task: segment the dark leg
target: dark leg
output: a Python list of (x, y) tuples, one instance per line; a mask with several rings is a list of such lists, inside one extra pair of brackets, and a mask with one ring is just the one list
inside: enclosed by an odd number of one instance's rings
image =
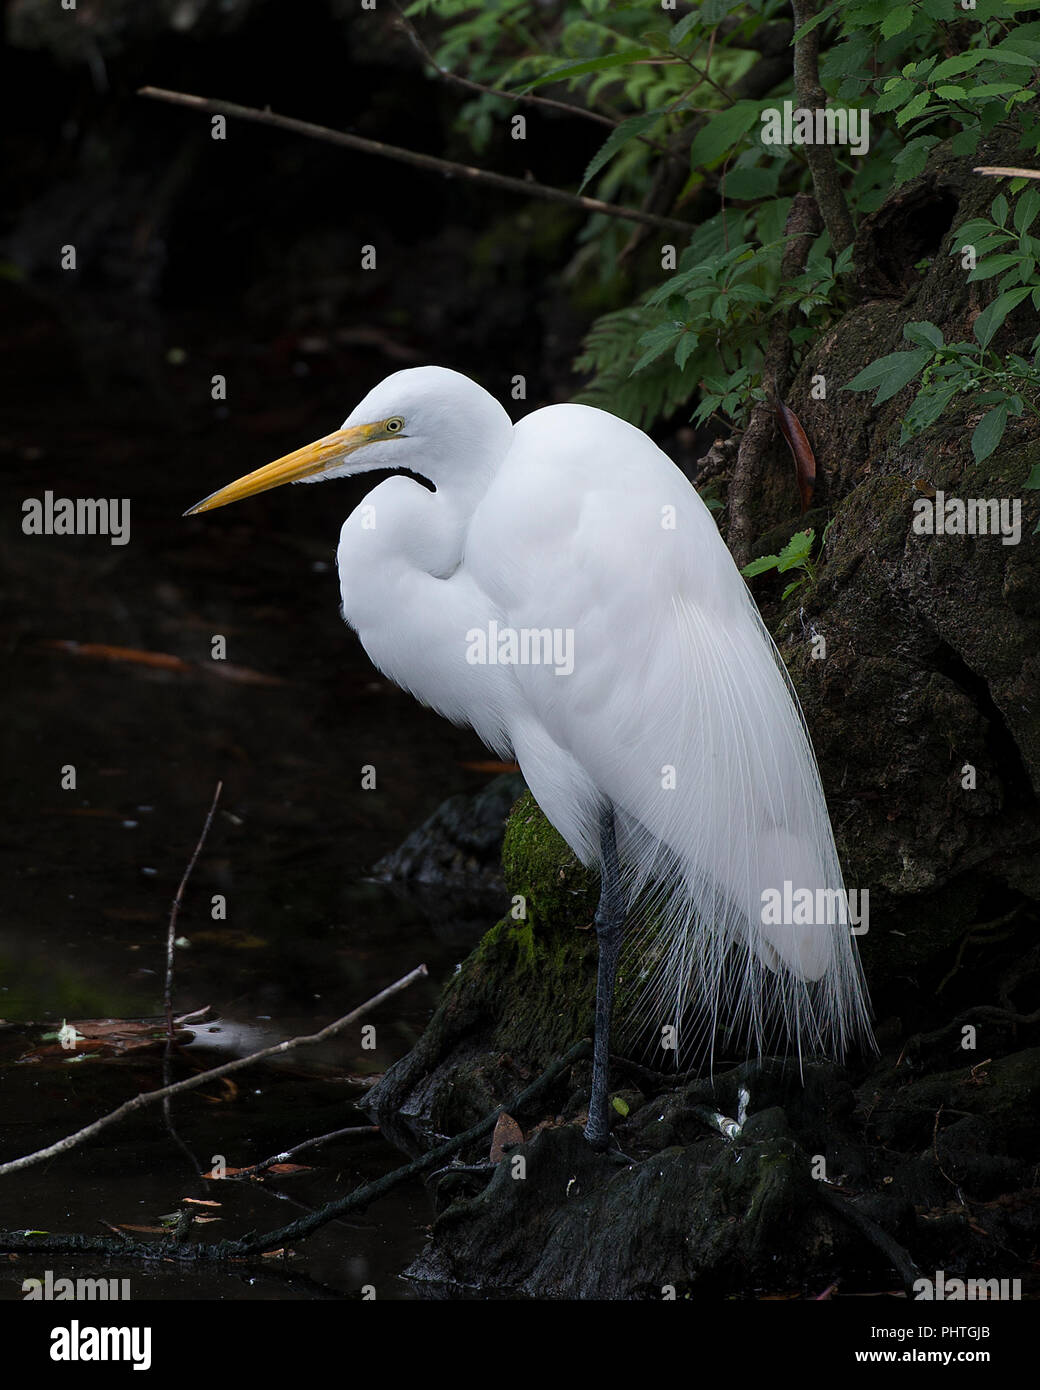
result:
[(602, 813), (600, 827), (601, 851), (601, 890), (595, 920), (598, 948), (598, 963), (592, 1087), (585, 1137), (594, 1148), (602, 1150), (606, 1147), (609, 1137), (608, 1090), (610, 1032), (615, 980), (625, 924), (625, 910), (621, 890), (613, 811), (609, 804)]

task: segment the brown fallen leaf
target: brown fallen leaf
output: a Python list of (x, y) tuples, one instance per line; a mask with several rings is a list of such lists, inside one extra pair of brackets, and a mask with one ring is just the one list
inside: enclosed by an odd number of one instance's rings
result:
[(207, 663), (196, 668), (207, 674), (235, 683), (268, 686), (280, 686), (286, 683), (283, 678), (259, 671), (252, 668), (221, 660)]
[(42, 639), (41, 646), (62, 651), (88, 659), (133, 663), (159, 669), (186, 672), (192, 669), (190, 663), (172, 654), (144, 650), (99, 643), (82, 643), (74, 640), (52, 639)]
[[(158, 1050), (165, 1046), (167, 1036), (164, 1023), (158, 1020), (148, 1021), (117, 1019), (95, 1019), (91, 1020), (68, 1020), (67, 1025), (78, 1033), (74, 1046), (62, 1047), (60, 1039), (53, 1035), (18, 1057), (18, 1062), (39, 1062), (44, 1061), (63, 1064), (75, 1057), (107, 1058), (120, 1057), (130, 1054)], [(191, 1040), (192, 1033), (185, 1029), (175, 1029), (174, 1040), (183, 1043)]]
[(181, 1202), (197, 1206), (201, 1206), (220, 1207), (222, 1203), (213, 1199), (197, 1199), (189, 1197), (182, 1197)]
[(802, 511), (803, 515), (810, 507), (815, 489), (816, 475), (816, 461), (802, 426), (795, 413), (779, 401), (776, 406), (776, 417), (793, 456)]
[(500, 1163), (505, 1156), (505, 1148), (524, 1143), (523, 1133), (517, 1122), (504, 1111), (498, 1118), (493, 1135), (490, 1156), (490, 1161), (494, 1164)]
[(106, 661), (112, 663), (128, 663), (183, 674), (200, 674), (213, 676), (233, 683), (270, 686), (285, 685), (283, 678), (258, 671), (252, 668), (225, 661), (190, 662), (173, 654), (100, 643), (88, 643), (64, 639), (41, 639), (39, 646), (60, 651), (86, 659)]

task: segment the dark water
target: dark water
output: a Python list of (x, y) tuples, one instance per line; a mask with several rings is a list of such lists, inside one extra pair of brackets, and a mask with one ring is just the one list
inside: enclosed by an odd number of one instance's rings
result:
[[(197, 409), (191, 384), (171, 371), (160, 410), (149, 397), (118, 389), (15, 411), (3, 435), (4, 705), (0, 1018), (11, 1024), (154, 1016), (160, 1012), (167, 912), (219, 778), (225, 789), (179, 919), (174, 1008), (181, 1013), (209, 1004), (223, 1031), (201, 1037), (238, 1054), (284, 1037), (315, 1031), (423, 961), (432, 975), (373, 1014), (378, 1047), (364, 1051), (358, 1027), (321, 1053), (294, 1053), (277, 1067), (251, 1069), (175, 1102), (176, 1129), (204, 1168), (216, 1154), (241, 1167), (310, 1137), (365, 1120), (353, 1107), (361, 1090), (347, 1078), (379, 1071), (406, 1051), (428, 1018), (438, 985), (469, 947), (448, 932), (438, 939), (415, 909), (365, 879), (367, 869), (450, 793), (482, 787), (488, 776), (462, 765), (486, 755), (473, 734), (452, 727), (382, 680), (339, 617), (334, 552), (341, 520), (366, 488), (350, 483), (284, 490), (208, 517), (181, 519), (182, 510), (215, 487), (336, 425), (372, 381), (345, 382), (338, 416), (311, 418), (305, 390), (288, 381), (267, 421)], [(201, 1183), (165, 1131), (157, 1107), (86, 1146), (0, 1183), (0, 1227), (99, 1233), (122, 1223), (153, 1226), (187, 1197), (221, 1201), (205, 1240), (276, 1227), (402, 1161), (378, 1135), (349, 1139), (302, 1158), (315, 1171), (259, 1185)], [(183, 1271), (23, 1258), (0, 1283), (0, 1298), (19, 1298), (21, 1279), (44, 1272), (131, 1277), (133, 1297), (332, 1297), (375, 1283), (380, 1298), (410, 1296), (397, 1274), (419, 1247), (432, 1212), (415, 1184), (309, 1240), (288, 1269)], [(77, 1062), (54, 1056), (19, 1063), (39, 1042), (39, 1030), (0, 1029), (0, 1110), (4, 1158), (47, 1144), (162, 1079), (159, 1053)], [(22, 501), (46, 490), (60, 497), (130, 497), (130, 541), (22, 534)], [(99, 659), (53, 643), (127, 647), (135, 659)], [(167, 654), (186, 666), (147, 665), (139, 653)], [(227, 662), (211, 660), (212, 638), (226, 637)], [(210, 915), (215, 893), (226, 897), (226, 921)], [(365, 765), (376, 769), (376, 789), (361, 789)], [(63, 768), (75, 768), (75, 789), (62, 789)]]

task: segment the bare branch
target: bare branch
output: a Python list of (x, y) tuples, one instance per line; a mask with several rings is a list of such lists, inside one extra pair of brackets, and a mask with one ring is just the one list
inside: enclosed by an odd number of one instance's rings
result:
[(688, 235), (691, 229), (689, 223), (632, 209), (571, 193), (531, 180), (524, 180), (443, 159), (260, 109), (242, 106), (230, 102), (145, 86), (138, 91), (138, 95), (203, 112), (270, 126), (329, 143), (389, 158), (450, 177), (460, 177), (531, 197), (562, 203), (589, 213), (596, 213), (664, 228)]
[[(622, 121), (585, 107), (530, 93), (517, 93), (485, 85), (455, 73), (439, 64), (407, 16), (396, 3), (392, 0), (401, 25), (423, 59), (431, 65), (440, 77), (465, 89), (515, 102), (520, 102), (557, 110), (570, 115), (590, 119), (611, 129), (616, 129)], [(670, 160), (675, 157), (666, 145), (645, 134), (634, 137)]]
[(990, 176), (1023, 177), (1033, 179), (1040, 179), (1040, 171), (1015, 167), (995, 166), (977, 166), (972, 172)]
[(322, 1043), (428, 973), (425, 965), (420, 965), (351, 1012), (314, 1034), (286, 1040), (154, 1091), (139, 1094), (87, 1126), (43, 1149), (0, 1165), (0, 1176), (26, 1168), (74, 1148), (136, 1111), (152, 1105), (172, 1096), (196, 1089), (218, 1078), (252, 1065), (269, 1057), (281, 1055), (295, 1048)]
[(286, 1162), (304, 1151), (341, 1138), (381, 1133), (379, 1125), (365, 1125), (347, 1127), (307, 1140), (249, 1167), (238, 1169), (228, 1176), (235, 1181), (250, 1176), (258, 1176), (275, 1166)]
[(567, 114), (586, 118), (614, 129), (620, 122), (588, 108), (533, 94), (521, 94), (485, 85), (455, 73), (439, 64), (406, 14), (394, 3), (400, 24), (423, 59), (430, 64), (442, 78), (468, 90), (509, 100), (556, 109)]

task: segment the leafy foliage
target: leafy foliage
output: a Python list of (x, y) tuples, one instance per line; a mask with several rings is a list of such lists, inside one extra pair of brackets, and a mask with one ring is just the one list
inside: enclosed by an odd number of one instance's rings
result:
[(782, 601), (805, 585), (814, 590), (818, 581), (818, 567), (831, 523), (827, 524), (821, 537), (820, 552), (815, 558), (811, 555), (816, 533), (812, 528), (797, 532), (778, 554), (762, 556), (750, 562), (742, 568), (741, 573), (748, 578), (772, 570), (785, 574), (792, 569), (802, 571), (782, 592)]
[(990, 345), (1012, 310), (1029, 297), (1034, 309), (1040, 309), (1040, 284), (1035, 280), (1040, 241), (1029, 232), (1040, 211), (1040, 194), (1031, 186), (1017, 198), (1009, 231), (1010, 204), (1002, 193), (991, 203), (991, 220), (976, 219), (962, 225), (952, 236), (952, 252), (975, 264), (968, 277), (969, 282), (1000, 277), (997, 297), (976, 317), (972, 329), (976, 342), (945, 343), (941, 330), (929, 321), (906, 324), (903, 335), (915, 347), (879, 358), (858, 374), (845, 388), (856, 392), (877, 388), (875, 404), (884, 403), (919, 376), (920, 386), (902, 425), (901, 445), (936, 423), (958, 395), (969, 395), (972, 406), (989, 407), (973, 431), (971, 444), (975, 460), (982, 462), (998, 448), (1010, 418), (1020, 418), (1027, 410), (1040, 419), (1040, 333), (1031, 344), (1032, 361), (1012, 352), (1003, 360)]
[[(800, 321), (791, 336), (797, 354), (842, 312), (850, 254), (835, 258), (826, 233), (817, 238), (804, 273), (787, 285), (779, 280), (785, 221), (792, 196), (812, 187), (803, 148), (769, 144), (761, 138), (763, 112), (797, 102), (792, 76), (762, 86), (752, 82), (771, 28), (791, 15), (787, 0), (704, 0), (681, 17), (659, 6), (610, 0), (417, 0), (407, 12), (422, 22), (441, 21), (437, 61), (489, 86), (568, 100), (615, 123), (584, 171), (583, 187), (606, 200), (642, 206), (664, 167), (679, 178), (673, 202), (700, 212), (687, 247), (677, 247), (673, 270), (664, 247), (647, 248), (642, 291), (609, 305), (589, 331), (575, 367), (591, 375), (582, 397), (644, 425), (701, 395), (693, 417), (739, 427), (762, 392), (762, 364), (772, 316), (796, 310)], [(854, 221), (877, 208), (892, 186), (918, 176), (936, 144), (948, 140), (957, 155), (972, 155), (997, 127), (1018, 132), (1023, 163), (1035, 162), (1040, 146), (1036, 77), (1040, 62), (1040, 0), (977, 0), (970, 11), (944, 0), (833, 0), (810, 23), (821, 30), (820, 80), (831, 105), (870, 113), (869, 146), (862, 154), (835, 147), (845, 197)], [(1034, 407), (1033, 364), (999, 363), (989, 345), (1008, 313), (1035, 288), (1039, 243), (1029, 234), (1036, 194), (1015, 180), (1014, 230), (997, 214), (986, 228), (960, 228), (979, 242), (974, 281), (999, 277), (996, 298), (976, 323), (977, 348), (912, 339), (910, 349), (873, 364), (851, 386), (894, 394), (917, 377), (921, 385), (906, 427), (916, 433), (959, 393), (978, 388), (994, 400), (977, 445), (980, 457), (1014, 414)], [(603, 294), (616, 291), (618, 257), (632, 230), (598, 214), (589, 219), (571, 278), (599, 269)], [(463, 108), (460, 121), (476, 144), (486, 144), (511, 105), (503, 98), (483, 93)]]

